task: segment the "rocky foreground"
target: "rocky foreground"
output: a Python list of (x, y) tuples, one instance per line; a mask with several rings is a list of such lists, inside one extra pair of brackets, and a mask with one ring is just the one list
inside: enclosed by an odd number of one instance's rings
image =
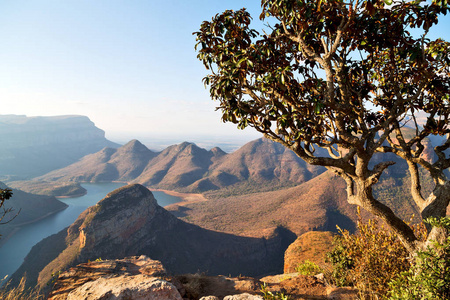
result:
[(198, 274), (169, 276), (161, 263), (144, 256), (137, 256), (118, 260), (95, 261), (78, 265), (60, 274), (48, 299), (53, 300), (88, 299), (92, 300), (125, 299), (129, 300), (138, 299), (178, 300), (187, 299), (216, 300), (263, 299), (262, 286), (266, 285), (265, 291), (275, 293), (282, 293), (289, 295), (289, 299), (340, 299), (345, 300), (356, 299), (356, 291), (348, 288), (334, 288), (326, 285), (320, 276), (304, 276), (296, 274), (287, 274), (265, 277), (259, 280), (248, 277), (202, 276)]

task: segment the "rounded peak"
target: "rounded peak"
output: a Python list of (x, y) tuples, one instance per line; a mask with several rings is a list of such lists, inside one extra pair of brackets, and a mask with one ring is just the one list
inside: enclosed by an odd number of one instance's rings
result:
[(148, 148), (139, 141), (137, 139), (133, 139), (118, 149), (120, 149), (126, 151), (150, 151)]
[(190, 146), (196, 146), (196, 145), (190, 142), (185, 141), (178, 145), (180, 148), (184, 148)]
[(122, 147), (131, 146), (140, 145), (144, 146), (140, 141), (136, 139), (133, 139), (131, 140)]
[(113, 197), (121, 195), (128, 194), (135, 196), (139, 196), (140, 193), (143, 196), (147, 196), (152, 195), (151, 191), (142, 185), (140, 184), (134, 183), (136, 184), (132, 184), (121, 187), (109, 193), (108, 194), (102, 201), (109, 197)]
[(186, 141), (179, 144), (168, 147), (167, 149), (169, 149), (173, 151), (181, 152), (187, 150), (194, 150), (201, 149), (196, 144), (189, 142)]
[(210, 151), (212, 153), (216, 156), (222, 156), (228, 154), (220, 148), (218, 147), (213, 147), (215, 148), (211, 148)]
[(136, 204), (142, 201), (150, 201), (150, 206), (157, 206), (156, 200), (150, 190), (143, 186), (139, 184), (130, 184), (117, 189), (111, 192), (104, 198), (98, 202), (97, 207), (102, 211), (120, 211)]

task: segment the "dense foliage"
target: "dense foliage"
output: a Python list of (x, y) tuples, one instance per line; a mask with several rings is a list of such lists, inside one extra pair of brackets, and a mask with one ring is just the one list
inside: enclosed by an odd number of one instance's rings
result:
[[(450, 166), (450, 159), (446, 150), (450, 148), (450, 43), (441, 39), (429, 40), (426, 34), (450, 8), (447, 1), (333, 0), (262, 0), (262, 12), (259, 18), (268, 22), (267, 32), (261, 34), (250, 27), (251, 17), (245, 9), (234, 11), (228, 10), (202, 23), (200, 30), (196, 32), (198, 57), (210, 72), (204, 79), (212, 98), (218, 101), (223, 121), (236, 123), (239, 128), (252, 127), (268, 138), (280, 143), (292, 150), (308, 163), (327, 167), (346, 180), (349, 203), (358, 205), (385, 221), (411, 254), (417, 252), (423, 245), (412, 229), (386, 205), (374, 196), (373, 189), (383, 172), (396, 162), (382, 156), (393, 155), (406, 162), (410, 175), (410, 194), (421, 213), (422, 218), (445, 216), (450, 200), (450, 183), (444, 171)], [(436, 159), (431, 160), (424, 156), (426, 138), (431, 135), (442, 135), (442, 144), (433, 148)], [(420, 174), (421, 167), (434, 182), (433, 192), (425, 195)], [(441, 233), (440, 229), (430, 227), (430, 238)], [(413, 135), (405, 134), (404, 126), (412, 128)], [(319, 154), (318, 148), (326, 148), (328, 155)], [(419, 116), (425, 118), (424, 122), (419, 122)]]
[[(448, 238), (442, 243), (433, 240), (433, 245), (422, 251), (419, 251), (414, 264), (408, 271), (404, 272), (390, 284), (389, 300), (413, 300), (417, 299), (438, 300), (450, 299), (450, 238)], [(427, 221), (435, 226), (444, 228), (450, 231), (450, 218), (445, 218), (439, 219), (431, 218)]]
[[(387, 295), (389, 288), (390, 282), (398, 278), (402, 272), (407, 272), (411, 266), (408, 252), (395, 235), (382, 225), (380, 225), (377, 219), (373, 219), (363, 222), (360, 217), (357, 226), (358, 230), (355, 234), (351, 234), (346, 230), (341, 230), (341, 235), (336, 238), (335, 243), (335, 248), (328, 255), (328, 260), (332, 263), (333, 267), (331, 276), (334, 283), (339, 286), (354, 286), (359, 289), (361, 293), (376, 295), (378, 297), (383, 297)], [(415, 230), (419, 236), (423, 239), (425, 238), (425, 229), (421, 226), (415, 226)]]

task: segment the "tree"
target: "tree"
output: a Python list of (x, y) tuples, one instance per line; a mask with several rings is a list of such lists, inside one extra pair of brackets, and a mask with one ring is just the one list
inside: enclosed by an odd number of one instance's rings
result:
[(2, 210), (2, 212), (0, 212), (0, 225), (3, 224), (5, 224), (11, 221), (15, 218), (15, 216), (7, 221), (5, 222), (3, 222), (3, 220), (7, 214), (11, 212), (14, 209), (10, 208), (6, 208), (5, 205), (4, 206), (6, 200), (10, 199), (12, 195), (12, 191), (9, 189), (0, 189), (0, 207)]
[[(446, 14), (450, 9), (446, 0), (421, 1), (361, 0), (262, 0), (261, 20), (268, 21), (267, 32), (260, 33), (250, 27), (251, 17), (245, 9), (237, 11), (228, 10), (201, 24), (200, 31), (196, 32), (198, 57), (210, 72), (204, 79), (212, 98), (219, 101), (223, 121), (236, 123), (240, 129), (251, 126), (268, 138), (284, 145), (310, 164), (325, 166), (343, 178), (347, 184), (348, 202), (359, 206), (384, 220), (397, 235), (411, 254), (424, 246), (409, 227), (387, 206), (373, 196), (373, 187), (387, 168), (393, 165), (394, 161), (384, 161), (374, 164), (374, 156), (393, 154), (406, 161), (411, 178), (411, 195), (421, 212), (423, 218), (445, 216), (450, 200), (450, 183), (445, 173), (450, 164), (447, 151), (450, 146), (449, 129), (450, 59), (450, 44), (442, 39), (431, 40), (426, 37), (429, 29), (438, 22), (438, 16)], [(432, 162), (423, 157), (425, 139), (431, 135), (443, 136), (443, 143), (434, 149), (437, 158)], [(430, 195), (422, 195), (420, 169), (424, 169), (434, 181), (435, 187)], [(448, 233), (437, 227), (429, 227), (429, 239), (440, 240)], [(406, 136), (403, 129), (406, 125), (412, 127), (415, 134), (411, 137)], [(420, 125), (417, 118), (418, 114), (426, 115), (426, 122)], [(328, 150), (329, 156), (319, 156), (318, 147)]]

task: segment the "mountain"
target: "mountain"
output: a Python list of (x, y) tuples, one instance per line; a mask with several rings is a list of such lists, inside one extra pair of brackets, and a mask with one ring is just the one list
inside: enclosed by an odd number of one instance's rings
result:
[[(68, 206), (54, 197), (27, 193), (17, 189), (12, 189), (13, 196), (5, 202), (5, 208), (13, 208), (13, 211), (6, 215), (6, 217), (1, 221), (5, 222), (16, 216), (13, 220), (6, 224), (2, 224), (0, 227), (0, 235), (2, 235), (2, 242), (6, 241), (7, 237), (17, 228), (24, 224), (31, 223), (64, 209)], [(9, 187), (0, 181), (0, 189), (8, 189)]]
[(209, 168), (209, 172), (200, 180), (193, 184), (193, 190), (201, 192), (234, 186), (238, 194), (244, 189), (249, 192), (277, 189), (296, 185), (307, 181), (325, 171), (325, 168), (307, 164), (290, 150), (279, 144), (264, 138), (261, 138), (246, 144), (236, 151), (225, 156), (218, 160)]
[(236, 194), (248, 193), (257, 191), (278, 189), (293, 186), (306, 181), (323, 172), (326, 168), (308, 165), (291, 151), (278, 144), (266, 139), (258, 139), (247, 144), (235, 152), (227, 154), (219, 148), (213, 148), (209, 151), (187, 142), (176, 145), (170, 146), (159, 153), (153, 153), (136, 140), (130, 142), (126, 145), (117, 149), (106, 148), (96, 153), (86, 156), (78, 162), (64, 168), (55, 170), (36, 179), (48, 181), (89, 181), (93, 182), (106, 181), (123, 181), (139, 183), (154, 188), (171, 189), (188, 192), (202, 192), (227, 188), (227, 193)]
[(85, 210), (70, 227), (45, 239), (34, 246), (19, 269), (12, 277), (13, 281), (18, 281), (26, 271), (28, 284), (33, 285), (37, 283), (42, 287), (52, 279), (52, 274), (80, 263), (100, 259), (114, 259), (129, 256), (144, 255), (161, 261), (169, 272), (180, 274), (185, 273), (206, 272), (211, 275), (224, 274), (236, 274), (259, 275), (282, 272), (284, 251), (295, 238), (294, 234), (280, 227), (268, 238), (248, 238), (207, 230), (180, 220), (158, 205), (151, 192), (141, 185), (135, 184), (123, 187), (111, 193), (97, 204)]
[(184, 188), (188, 187), (198, 180), (202, 179), (209, 169), (212, 164), (218, 159), (226, 156), (220, 149), (216, 148), (213, 150), (208, 151), (199, 147), (191, 143), (185, 142), (181, 144), (170, 146), (164, 150), (157, 156), (148, 163), (141, 175), (133, 181), (149, 186), (155, 186), (159, 188), (170, 189)]
[(130, 181), (137, 177), (143, 170), (148, 163), (156, 154), (136, 140), (132, 140), (125, 145), (117, 149), (109, 148), (105, 148), (98, 152), (85, 156), (81, 160), (62, 169), (56, 170), (35, 179), (37, 180), (50, 181), (83, 182), (118, 181)]
[(44, 174), (52, 170), (64, 167), (73, 163), (87, 154), (94, 153), (105, 147), (117, 147), (118, 145), (106, 139), (104, 131), (98, 128), (87, 117), (74, 115), (49, 117), (28, 117), (21, 115), (0, 115), (0, 134), (4, 142), (0, 150), (0, 175), (13, 177), (15, 179), (21, 179)]

